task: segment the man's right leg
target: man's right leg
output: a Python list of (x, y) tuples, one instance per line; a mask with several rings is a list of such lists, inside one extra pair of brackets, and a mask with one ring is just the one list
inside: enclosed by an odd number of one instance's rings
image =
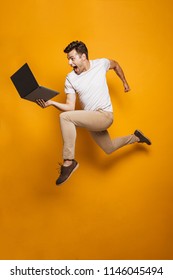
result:
[(75, 155), (75, 151), (76, 131), (76, 127), (81, 127), (85, 128), (90, 131), (103, 131), (105, 130), (112, 124), (113, 120), (113, 114), (109, 112), (96, 111), (92, 111), (76, 110), (77, 111), (72, 111), (64, 112), (60, 114), (60, 122), (62, 135), (64, 144), (63, 147), (63, 159), (67, 159), (70, 160), (74, 159)]
[(109, 112), (105, 113), (101, 111), (90, 111), (78, 110), (76, 111), (72, 111), (64, 112), (60, 114), (60, 121), (61, 129), (63, 140), (63, 156), (64, 162), (62, 166), (61, 167), (61, 173), (56, 183), (57, 185), (61, 184), (67, 180), (73, 172), (78, 166), (78, 164), (74, 158), (75, 158), (75, 151), (76, 131), (76, 127), (83, 127), (89, 130), (100, 131), (107, 129), (112, 123), (113, 121), (113, 114)]
[(67, 120), (68, 118), (66, 117), (67, 113), (66, 112), (60, 114), (60, 121), (61, 129), (63, 140), (63, 161), (64, 159), (63, 165), (61, 165), (60, 175), (57, 180), (55, 184), (59, 185), (63, 183), (69, 179), (73, 172), (77, 169), (79, 165), (77, 161), (74, 158), (75, 149), (76, 133), (76, 129), (75, 125), (71, 122)]

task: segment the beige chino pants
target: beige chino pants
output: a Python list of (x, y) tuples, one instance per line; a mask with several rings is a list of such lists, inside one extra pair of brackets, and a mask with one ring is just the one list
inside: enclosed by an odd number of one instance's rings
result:
[(70, 111), (64, 112), (60, 114), (60, 123), (63, 140), (64, 144), (63, 147), (63, 159), (70, 159), (70, 160), (75, 158), (75, 151), (76, 131), (76, 127), (82, 127), (87, 129), (91, 134), (96, 143), (102, 148), (105, 153), (109, 154), (122, 147), (128, 144), (136, 143), (138, 139), (134, 134), (122, 137), (119, 137), (112, 140), (111, 139), (107, 130), (113, 122), (113, 113), (111, 112), (101, 110), (95, 111), (76, 110), (74, 111)]

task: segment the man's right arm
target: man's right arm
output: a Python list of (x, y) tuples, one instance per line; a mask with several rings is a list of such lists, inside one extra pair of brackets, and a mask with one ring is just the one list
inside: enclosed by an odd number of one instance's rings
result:
[(47, 108), (49, 106), (53, 106), (61, 111), (71, 111), (75, 110), (76, 96), (76, 94), (68, 93), (66, 99), (66, 103), (62, 103), (56, 102), (52, 100), (50, 100), (46, 101), (46, 102), (42, 99), (37, 100), (36, 102), (39, 106), (43, 108)]

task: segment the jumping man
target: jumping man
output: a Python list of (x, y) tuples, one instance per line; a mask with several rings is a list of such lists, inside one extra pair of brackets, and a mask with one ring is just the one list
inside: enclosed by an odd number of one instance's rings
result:
[[(63, 164), (61, 167), (60, 175), (56, 182), (57, 185), (64, 183), (76, 169), (79, 165), (75, 158), (76, 127), (82, 127), (87, 129), (90, 133), (95, 141), (106, 154), (110, 154), (120, 148), (126, 145), (138, 142), (139, 143), (145, 143), (151, 146), (151, 142), (141, 131), (137, 130), (131, 135), (111, 139), (107, 130), (113, 124), (113, 110), (109, 92), (106, 79), (106, 72), (109, 70), (114, 70), (123, 83), (124, 91), (128, 92), (130, 89), (122, 69), (116, 61), (104, 58), (93, 60), (89, 60), (87, 47), (82, 41), (73, 41), (63, 50), (67, 55), (68, 62), (73, 69), (66, 77), (65, 85), (66, 101), (65, 103), (61, 103), (50, 100), (46, 102), (43, 100), (37, 100), (38, 105), (44, 108), (49, 106), (53, 106), (63, 112), (60, 115), (60, 123), (63, 142)], [(81, 110), (75, 110), (76, 95), (78, 95), (81, 105)]]

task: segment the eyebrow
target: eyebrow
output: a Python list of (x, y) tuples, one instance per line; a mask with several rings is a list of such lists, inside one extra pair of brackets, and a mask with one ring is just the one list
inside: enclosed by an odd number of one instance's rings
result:
[(68, 59), (73, 58), (75, 57), (73, 56), (69, 56)]

